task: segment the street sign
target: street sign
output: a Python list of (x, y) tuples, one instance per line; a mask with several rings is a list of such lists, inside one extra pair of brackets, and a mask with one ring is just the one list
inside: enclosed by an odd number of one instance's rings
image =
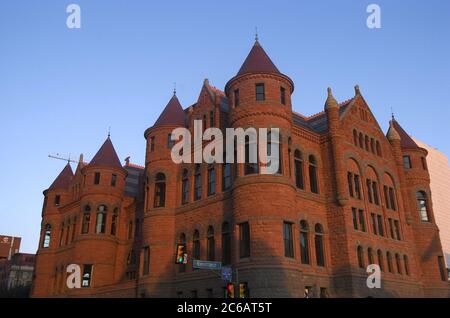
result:
[(232, 281), (232, 268), (230, 267), (222, 267), (221, 270), (221, 276), (222, 280), (224, 280), (230, 282)]
[(193, 267), (199, 269), (219, 270), (221, 269), (221, 262), (206, 261), (198, 260), (193, 260)]

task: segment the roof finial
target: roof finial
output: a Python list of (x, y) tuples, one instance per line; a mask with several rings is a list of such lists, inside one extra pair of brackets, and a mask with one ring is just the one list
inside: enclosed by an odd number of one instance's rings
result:
[(110, 138), (111, 134), (111, 128), (109, 125), (108, 132), (108, 140)]
[(394, 111), (393, 112), (393, 107), (391, 107), (391, 115), (393, 122), (395, 120)]
[(172, 83), (174, 84), (174, 88), (173, 93), (175, 97), (176, 95), (176, 82)]
[(259, 40), (258, 33), (258, 29), (256, 25), (255, 30), (255, 42), (258, 42)]
[(355, 88), (355, 96), (358, 95), (362, 94), (360, 93), (360, 89), (359, 85), (355, 85), (354, 90)]

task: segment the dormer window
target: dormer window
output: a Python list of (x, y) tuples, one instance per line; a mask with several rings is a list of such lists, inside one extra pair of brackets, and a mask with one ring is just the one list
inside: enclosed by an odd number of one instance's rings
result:
[(265, 99), (265, 88), (264, 83), (259, 83), (255, 85), (256, 89), (256, 101), (264, 101)]

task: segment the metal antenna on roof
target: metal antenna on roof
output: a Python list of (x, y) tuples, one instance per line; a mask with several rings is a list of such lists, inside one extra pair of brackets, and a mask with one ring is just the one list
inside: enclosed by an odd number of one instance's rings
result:
[(174, 82), (174, 88), (173, 93), (175, 97), (176, 94), (176, 82)]
[(255, 42), (258, 42), (259, 40), (258, 33), (258, 29), (259, 28), (255, 27)]
[(391, 114), (392, 120), (395, 120), (394, 111), (393, 112), (393, 107), (391, 107)]
[(71, 155), (69, 154), (68, 158), (66, 158), (62, 156), (61, 157), (59, 153), (55, 154), (57, 155), (48, 155), (48, 157), (54, 159), (67, 161), (68, 163), (68, 164), (73, 163), (77, 163), (79, 162), (71, 159)]
[(111, 132), (111, 128), (109, 125), (108, 132), (108, 138), (110, 138)]

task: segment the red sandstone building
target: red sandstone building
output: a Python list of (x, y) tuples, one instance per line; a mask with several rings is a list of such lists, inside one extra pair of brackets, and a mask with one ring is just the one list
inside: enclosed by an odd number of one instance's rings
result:
[[(238, 270), (240, 282), (247, 282), (250, 297), (304, 297), (306, 289), (311, 297), (450, 297), (450, 290), (430, 195), (430, 180), (426, 165), (427, 151), (417, 146), (394, 119), (385, 136), (357, 86), (351, 99), (338, 104), (329, 89), (324, 111), (309, 118), (293, 111), (290, 99), (295, 85), (290, 78), (279, 71), (257, 41), (236, 76), (228, 82), (223, 92), (213, 87), (205, 80), (196, 103), (183, 110), (176, 96), (172, 98), (154, 125), (145, 131), (147, 146), (145, 167), (141, 168), (127, 163), (122, 167), (109, 137), (89, 164), (81, 159), (75, 172), (67, 165), (51, 186), (45, 191), (41, 235), (32, 294), (36, 297), (75, 297), (79, 296), (116, 297), (223, 297), (225, 284), (214, 272), (192, 269), (192, 259), (214, 260)], [(193, 121), (200, 119), (206, 127), (280, 128), (281, 169), (275, 175), (261, 175), (259, 164), (175, 164), (170, 157), (172, 143), (167, 139), (175, 127), (186, 127), (193, 130)], [(82, 289), (66, 288), (66, 267), (70, 264), (80, 264), (83, 276)], [(382, 289), (370, 289), (366, 286), (367, 264), (379, 264), (382, 271)], [(175, 264), (176, 244), (185, 244), (189, 260), (186, 265)]]

